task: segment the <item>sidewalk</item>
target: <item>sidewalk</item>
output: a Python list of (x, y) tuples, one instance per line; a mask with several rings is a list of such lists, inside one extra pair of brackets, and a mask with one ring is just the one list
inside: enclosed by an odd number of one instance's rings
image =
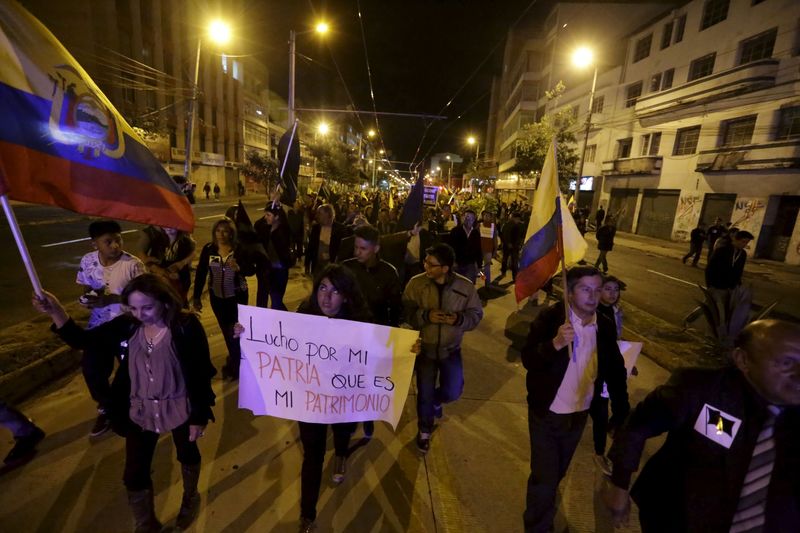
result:
[[(424, 459), (418, 456), (413, 439), (416, 433), (415, 394), (413, 386), (397, 431), (379, 422), (373, 441), (351, 454), (346, 481), (338, 488), (329, 483), (332, 453), (328, 452), (319, 507), (319, 532), (462, 532), (521, 531), (529, 456), (525, 379), (515, 344), (539, 309), (527, 306), (518, 312), (512, 293), (487, 301), (483, 323), (465, 337), (463, 352), (466, 384), (462, 399), (445, 407), (445, 414), (433, 436), (431, 452)], [(122, 439), (113, 436), (92, 444), (85, 438), (96, 413), (79, 374), (73, 372), (21, 406), (48, 432), (39, 454), (31, 463), (0, 477), (0, 521), (8, 531), (23, 533), (37, 531), (130, 531), (132, 524), (120, 478), (124, 456)], [(200, 484), (203, 497), (201, 516), (191, 531), (240, 533), (252, 531), (295, 532), (299, 510), (299, 478), (301, 455), (296, 423), (268, 417), (255, 417), (237, 407), (237, 385), (215, 380), (217, 422), (210, 425), (201, 444), (204, 464)], [(563, 486), (556, 531), (611, 533), (612, 528), (600, 509), (596, 491), (601, 479), (592, 462), (591, 430), (588, 426)], [(181, 499), (180, 476), (170, 438), (160, 440), (154, 463), (157, 514), (165, 521), (174, 520)], [(629, 382), (632, 405), (668, 376), (667, 372), (644, 357), (639, 362), (640, 375)], [(207, 329), (215, 366), (222, 366), (224, 344), (209, 310), (201, 317)], [(286, 305), (294, 308), (310, 289), (310, 281), (293, 268)], [(0, 453), (6, 453), (10, 445), (7, 438), (0, 445)], [(621, 531), (639, 531), (635, 526)]]

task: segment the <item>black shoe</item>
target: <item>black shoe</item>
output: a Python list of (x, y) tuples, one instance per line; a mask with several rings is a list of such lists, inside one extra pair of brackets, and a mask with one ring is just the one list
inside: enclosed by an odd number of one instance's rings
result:
[(4, 459), (5, 465), (11, 465), (20, 463), (33, 457), (36, 452), (36, 447), (41, 440), (45, 437), (44, 431), (37, 427), (32, 434), (17, 438), (14, 446)]
[(371, 439), (374, 434), (374, 421), (367, 421), (362, 423), (363, 433), (365, 439)]
[(686, 264), (686, 259), (688, 258), (684, 257), (682, 259), (682, 263), (685, 264)]
[(108, 432), (111, 428), (111, 423), (105, 411), (98, 411), (98, 415), (93, 426), (90, 431), (89, 436), (93, 438), (98, 437)]
[(442, 404), (435, 404), (434, 407), (434, 414), (435, 418), (441, 419), (443, 416), (443, 408)]
[(430, 433), (426, 433), (418, 432), (416, 439), (416, 445), (419, 452), (424, 455), (427, 454), (430, 448)]

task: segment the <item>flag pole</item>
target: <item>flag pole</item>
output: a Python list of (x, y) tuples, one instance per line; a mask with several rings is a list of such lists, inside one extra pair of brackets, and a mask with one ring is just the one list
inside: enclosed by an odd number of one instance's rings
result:
[[(565, 313), (565, 321), (569, 321), (569, 305), (568, 288), (566, 279), (567, 271), (565, 261), (565, 257), (563, 239), (563, 232), (562, 215), (560, 203), (560, 195), (556, 199), (558, 216), (557, 223), (557, 244), (560, 257), (561, 269), (561, 281), (563, 296), (563, 302)], [(568, 349), (569, 357), (573, 358), (573, 348), (572, 343), (568, 343)]]
[(12, 234), (16, 243), (28, 275), (30, 281), (37, 296), (41, 298), (43, 294), (43, 290), (39, 278), (20, 229), (13, 210), (5, 193), (0, 196), (0, 202), (11, 229)]
[(296, 131), (297, 127), (298, 121), (299, 120), (295, 119), (289, 141), (284, 160), (282, 163), (280, 174), (281, 181), (282, 181), (285, 169), (288, 161)]

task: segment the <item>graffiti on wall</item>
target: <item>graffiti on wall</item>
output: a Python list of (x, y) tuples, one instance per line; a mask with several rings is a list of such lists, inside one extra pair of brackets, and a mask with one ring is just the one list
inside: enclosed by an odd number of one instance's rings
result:
[(699, 219), (702, 206), (702, 200), (700, 194), (690, 194), (680, 197), (673, 230), (673, 240), (680, 241), (688, 240), (691, 230), (695, 228)]
[(738, 198), (735, 204), (731, 219), (732, 226), (736, 227), (742, 230), (747, 230), (757, 236), (760, 231), (765, 213), (766, 203), (764, 198)]

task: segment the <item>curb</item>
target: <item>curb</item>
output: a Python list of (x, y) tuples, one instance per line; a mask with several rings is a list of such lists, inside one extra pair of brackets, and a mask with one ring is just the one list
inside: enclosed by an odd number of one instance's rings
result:
[(74, 350), (68, 346), (62, 346), (38, 360), (0, 377), (0, 397), (5, 401), (11, 403), (18, 403), (41, 387), (62, 376), (74, 370), (80, 366), (81, 354), (80, 350)]

